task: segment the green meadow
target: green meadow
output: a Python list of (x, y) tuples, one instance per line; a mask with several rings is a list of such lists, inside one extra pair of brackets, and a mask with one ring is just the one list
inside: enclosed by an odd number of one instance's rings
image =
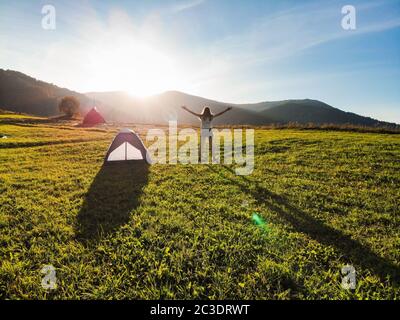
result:
[[(395, 134), (367, 133), (290, 129), (256, 129), (254, 173), (248, 176), (237, 176), (234, 171), (235, 165), (173, 165), (115, 164), (103, 167), (104, 155), (118, 128), (85, 129), (66, 124), (11, 122), (0, 119), (0, 141), (0, 299), (400, 299), (400, 136)], [(50, 291), (41, 287), (43, 265), (52, 265), (56, 268), (57, 288)], [(356, 271), (356, 289), (343, 290), (341, 269), (345, 265), (352, 265)], [(132, 127), (145, 140), (146, 128)]]

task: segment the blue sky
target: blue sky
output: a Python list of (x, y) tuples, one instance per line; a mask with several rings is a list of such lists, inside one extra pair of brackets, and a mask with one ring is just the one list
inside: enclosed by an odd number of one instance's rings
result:
[[(152, 94), (168, 90), (177, 90), (222, 101), (239, 103), (304, 98), (318, 99), (341, 109), (400, 124), (400, 0), (348, 1), (305, 1), (202, 0), (82, 1), (0, 1), (0, 67), (24, 72), (36, 78), (81, 92), (115, 90), (125, 90), (135, 95)], [(41, 25), (43, 16), (41, 11), (44, 4), (52, 4), (56, 10), (56, 30), (44, 30)], [(341, 25), (343, 5), (353, 5), (356, 10), (356, 30), (344, 30)]]

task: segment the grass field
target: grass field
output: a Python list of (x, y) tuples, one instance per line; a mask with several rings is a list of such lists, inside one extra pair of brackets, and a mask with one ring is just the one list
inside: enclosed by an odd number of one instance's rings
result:
[[(117, 165), (102, 167), (103, 157), (115, 133), (114, 129), (94, 130), (55, 125), (6, 123), (0, 121), (0, 134), (8, 137), (0, 140), (0, 299), (187, 299), (400, 299), (400, 267), (400, 140), (398, 135), (370, 133), (288, 130), (256, 130), (255, 169), (251, 176), (236, 176), (231, 166), (217, 165)], [(57, 269), (57, 290), (47, 291), (41, 287), (41, 268), (49, 263)], [(341, 287), (341, 268), (348, 263), (356, 269), (356, 290), (346, 290)], [(251, 217), (255, 212), (267, 222), (264, 228), (254, 224)]]
[(1, 113), (0, 111), (0, 120), (4, 121), (5, 120), (45, 120), (46, 118), (39, 117), (35, 117), (30, 115), (21, 114), (9, 113)]

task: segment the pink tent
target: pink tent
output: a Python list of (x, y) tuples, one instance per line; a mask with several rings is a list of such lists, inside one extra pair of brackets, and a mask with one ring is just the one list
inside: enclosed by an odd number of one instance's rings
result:
[(81, 123), (85, 126), (92, 126), (106, 122), (102, 115), (99, 113), (96, 107), (93, 107), (86, 115), (83, 120), (83, 123)]
[(112, 142), (106, 154), (104, 162), (107, 163), (115, 161), (143, 160), (150, 164), (152, 163), (151, 157), (147, 149), (138, 135), (133, 131), (129, 129), (122, 129), (116, 136)]

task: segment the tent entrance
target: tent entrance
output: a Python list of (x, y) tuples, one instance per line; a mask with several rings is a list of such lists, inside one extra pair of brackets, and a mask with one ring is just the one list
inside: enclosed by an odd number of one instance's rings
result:
[(142, 152), (138, 149), (133, 146), (128, 142), (124, 142), (110, 153), (107, 159), (107, 161), (117, 161), (136, 160), (143, 160)]
[(120, 131), (114, 138), (110, 146), (109, 147), (105, 157), (104, 163), (116, 161), (139, 160), (144, 160), (149, 164), (153, 163), (152, 162), (151, 156), (139, 136), (133, 131), (129, 129), (125, 128)]

